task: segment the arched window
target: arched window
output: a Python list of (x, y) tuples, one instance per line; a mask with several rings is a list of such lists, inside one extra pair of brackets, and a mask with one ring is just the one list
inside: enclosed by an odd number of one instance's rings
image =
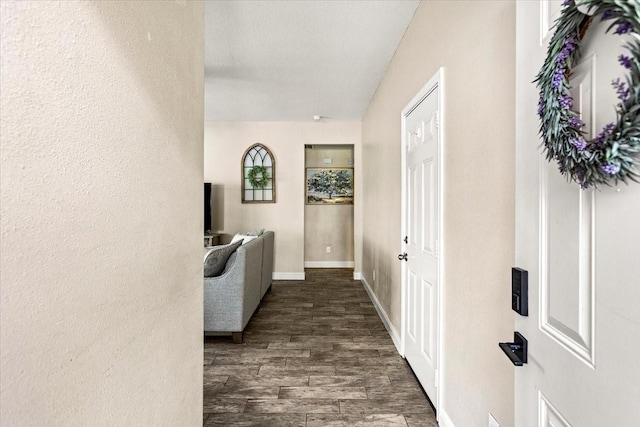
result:
[(275, 203), (276, 199), (275, 160), (270, 150), (266, 147), (258, 143), (246, 150), (242, 158), (242, 203)]

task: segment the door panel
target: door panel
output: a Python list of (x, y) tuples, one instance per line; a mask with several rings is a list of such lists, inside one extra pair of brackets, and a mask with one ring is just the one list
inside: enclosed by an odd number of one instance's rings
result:
[(434, 324), (432, 317), (428, 314), (434, 313), (435, 307), (433, 297), (433, 285), (423, 278), (422, 283), (422, 312), (423, 316), (422, 323), (422, 337), (421, 341), (423, 357), (428, 361), (430, 365), (433, 365), (434, 353), (434, 332), (433, 328)]
[[(542, 65), (551, 33), (549, 24), (559, 14), (561, 1), (537, 1), (517, 2), (516, 142), (516, 265), (529, 271), (529, 317), (515, 316), (515, 328), (528, 339), (529, 363), (515, 370), (515, 425), (519, 427), (548, 426), (597, 427), (605, 426), (628, 427), (640, 425), (640, 370), (637, 366), (637, 355), (640, 350), (640, 229), (640, 184), (633, 183), (582, 191), (576, 183), (567, 183), (557, 170), (557, 166), (547, 162), (539, 147), (538, 120), (535, 110), (538, 94), (531, 81)], [(607, 24), (596, 17), (581, 44), (582, 60), (572, 71), (571, 80), (574, 109), (580, 112), (588, 139), (598, 133), (605, 124), (615, 119), (616, 95), (609, 82), (623, 74), (616, 57), (622, 53), (623, 37), (603, 34)]]
[(405, 208), (405, 229), (408, 239), (404, 247), (408, 257), (405, 267), (406, 297), (403, 310), (405, 318), (403, 322), (407, 330), (404, 334), (404, 354), (433, 404), (437, 407), (436, 372), (437, 368), (438, 274), (437, 242), (438, 236), (438, 166), (437, 158), (438, 142), (438, 118), (439, 92), (436, 86), (420, 100), (414, 106), (404, 117), (403, 155), (405, 159), (406, 189)]
[(418, 302), (417, 293), (416, 279), (417, 279), (415, 271), (410, 270), (408, 274), (408, 298), (409, 302), (408, 323), (408, 330), (409, 336), (412, 341), (417, 342), (417, 330), (418, 316), (416, 315)]
[(560, 15), (562, 6), (562, 1), (556, 0), (540, 0), (532, 7), (538, 9), (539, 9), (540, 19), (540, 39), (539, 45), (546, 48), (553, 34), (552, 30), (553, 24)]
[[(592, 272), (593, 264), (594, 190), (583, 191), (574, 183), (569, 183), (558, 173), (555, 165), (543, 160), (543, 176), (541, 202), (541, 285), (540, 328), (560, 344), (588, 364), (593, 364), (594, 354), (593, 340), (594, 322), (593, 300), (595, 289)], [(575, 110), (579, 112), (585, 125), (585, 137), (589, 140), (595, 133), (595, 77), (596, 55), (588, 55), (572, 71), (571, 84)]]
[(423, 192), (421, 197), (423, 218), (422, 219), (422, 225), (423, 235), (421, 240), (423, 252), (432, 255), (434, 254), (434, 232), (435, 220), (437, 213), (433, 211), (435, 207), (433, 198), (436, 190), (434, 187), (434, 158), (427, 158), (422, 163), (422, 184)]
[(543, 183), (541, 216), (540, 281), (540, 329), (557, 342), (589, 364), (593, 364), (593, 296), (595, 287), (592, 279), (593, 261), (592, 221), (593, 215), (593, 190), (582, 191), (576, 184), (567, 182), (557, 171), (556, 167), (545, 162)]
[(550, 402), (546, 399), (542, 393), (539, 393), (539, 401), (538, 405), (539, 411), (539, 420), (538, 427), (572, 427), (568, 422)]
[(408, 172), (408, 205), (407, 210), (409, 214), (409, 218), (407, 223), (408, 229), (408, 237), (410, 242), (415, 242), (419, 239), (417, 233), (419, 229), (416, 225), (417, 223), (417, 216), (418, 214), (417, 209), (419, 205), (420, 199), (418, 192), (420, 188), (418, 185), (418, 168), (414, 165), (410, 165)]

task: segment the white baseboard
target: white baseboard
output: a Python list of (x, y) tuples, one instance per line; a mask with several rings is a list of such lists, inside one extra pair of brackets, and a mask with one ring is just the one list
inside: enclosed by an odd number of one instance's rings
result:
[(353, 261), (304, 261), (304, 268), (353, 268), (355, 264)]
[(441, 427), (455, 427), (453, 423), (448, 415), (444, 409), (442, 409), (442, 405), (440, 405), (440, 408), (437, 413), (438, 419), (438, 425)]
[(397, 331), (393, 326), (387, 314), (381, 305), (379, 301), (364, 277), (362, 277), (361, 281), (370, 298), (380, 317), (385, 327), (389, 333), (396, 348), (398, 353), (402, 355), (401, 348), (401, 341), (400, 336)]
[(362, 280), (362, 273), (360, 272), (355, 272), (354, 270), (353, 276), (353, 280), (360, 281)]
[(272, 277), (273, 280), (305, 280), (305, 273), (303, 272), (273, 272)]

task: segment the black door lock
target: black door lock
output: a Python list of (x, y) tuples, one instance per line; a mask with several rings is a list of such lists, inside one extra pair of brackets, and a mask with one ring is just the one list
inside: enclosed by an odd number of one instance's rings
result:
[(513, 267), (512, 270), (512, 309), (523, 316), (528, 316), (528, 272), (520, 268)]
[(527, 362), (527, 356), (528, 344), (526, 339), (518, 332), (514, 332), (514, 342), (499, 343), (499, 346), (515, 366), (521, 366)]
[(402, 254), (399, 254), (397, 259), (402, 260), (408, 261), (408, 256), (406, 252)]

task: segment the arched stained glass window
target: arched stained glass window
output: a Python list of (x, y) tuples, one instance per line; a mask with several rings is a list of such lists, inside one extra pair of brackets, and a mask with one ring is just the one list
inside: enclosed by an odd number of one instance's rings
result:
[(275, 203), (276, 199), (275, 174), (275, 159), (269, 149), (261, 144), (255, 144), (248, 149), (244, 154), (242, 160), (242, 203)]

